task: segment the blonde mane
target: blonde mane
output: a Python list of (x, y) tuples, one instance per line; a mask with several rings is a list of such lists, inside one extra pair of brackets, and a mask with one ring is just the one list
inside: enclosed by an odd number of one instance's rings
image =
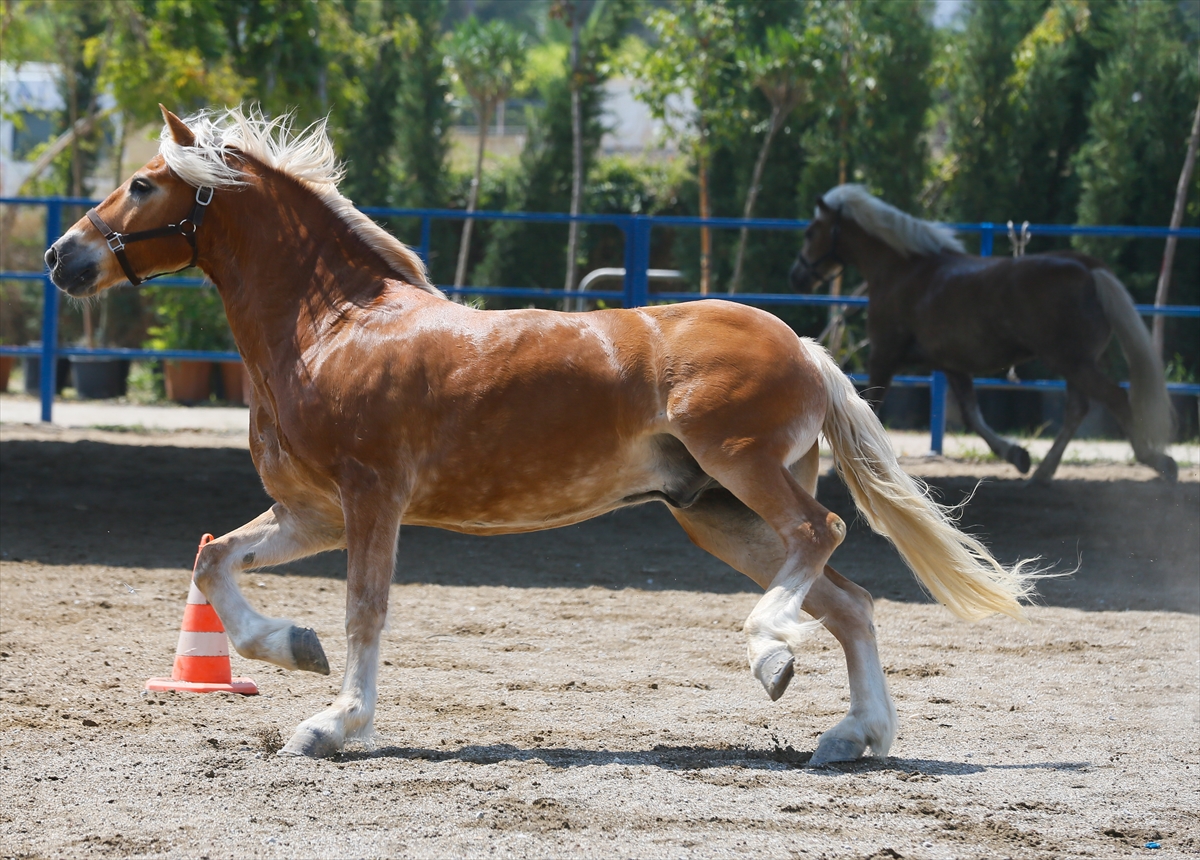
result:
[(244, 175), (237, 165), (239, 155), (248, 156), (293, 178), (314, 193), (406, 282), (438, 295), (443, 295), (428, 279), (425, 266), (418, 255), (358, 210), (336, 188), (344, 174), (326, 132), (326, 124), (323, 120), (298, 133), (293, 131), (291, 115), (268, 119), (256, 111), (244, 112), (238, 107), (221, 111), (202, 111), (183, 120), (195, 135), (195, 145), (186, 147), (175, 143), (166, 124), (160, 136), (160, 152), (169, 167), (182, 179), (191, 185), (218, 188), (233, 187), (246, 184)]
[(933, 254), (942, 251), (964, 252), (964, 247), (951, 228), (944, 225), (915, 218), (871, 195), (863, 186), (855, 184), (843, 184), (832, 189), (822, 198), (829, 207), (852, 219), (865, 231), (881, 240), (904, 256)]

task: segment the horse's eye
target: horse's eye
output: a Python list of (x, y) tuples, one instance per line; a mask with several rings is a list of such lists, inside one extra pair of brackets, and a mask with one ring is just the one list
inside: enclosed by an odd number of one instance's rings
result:
[(136, 177), (130, 181), (130, 191), (136, 194), (143, 194), (149, 192), (152, 188), (151, 183), (140, 177)]

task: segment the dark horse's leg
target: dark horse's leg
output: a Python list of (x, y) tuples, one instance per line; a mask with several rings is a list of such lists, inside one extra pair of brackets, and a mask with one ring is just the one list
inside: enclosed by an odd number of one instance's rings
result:
[(945, 370), (945, 374), (958, 401), (964, 422), (968, 428), (983, 438), (993, 453), (1016, 466), (1022, 474), (1027, 473), (1031, 466), (1030, 456), (1025, 449), (1003, 438), (990, 428), (984, 420), (979, 409), (971, 376), (960, 372)]
[(1067, 402), (1064, 412), (1062, 427), (1050, 449), (1030, 480), (1035, 484), (1048, 484), (1055, 473), (1067, 445), (1071, 440), (1089, 410), (1089, 399), (1086, 393), (1077, 385), (1068, 380), (1067, 387)]
[(1071, 373), (1063, 373), (1069, 384), (1075, 384), (1088, 396), (1104, 404), (1116, 419), (1126, 437), (1132, 442), (1136, 459), (1156, 470), (1165, 479), (1170, 482), (1177, 481), (1178, 467), (1174, 460), (1164, 452), (1155, 452), (1137, 441), (1140, 437), (1134, 433), (1134, 421), (1133, 410), (1127, 392), (1102, 373), (1095, 363), (1091, 362)]

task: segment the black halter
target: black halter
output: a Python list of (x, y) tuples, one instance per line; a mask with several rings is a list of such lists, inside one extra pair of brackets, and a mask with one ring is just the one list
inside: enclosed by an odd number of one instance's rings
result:
[[(163, 227), (125, 234), (112, 230), (101, 218), (95, 208), (88, 210), (87, 216), (96, 228), (100, 231), (132, 285), (137, 286), (151, 279), (178, 272), (195, 265), (198, 253), (196, 237), (197, 228), (202, 224), (206, 207), (211, 203), (214, 191), (213, 187), (199, 187), (196, 193), (195, 204), (189, 216), (176, 224), (169, 224)], [(175, 235), (183, 236), (189, 243), (193, 252), (191, 261), (185, 266), (171, 272), (165, 272), (141, 279), (134, 271), (124, 250), (126, 245), (136, 242)]]
[[(846, 265), (845, 261), (837, 254), (837, 245), (840, 232), (841, 210), (834, 210), (828, 250), (811, 264), (800, 254), (797, 260), (806, 275), (815, 281), (812, 292), (816, 292), (818, 288), (826, 286), (842, 274)], [(838, 264), (839, 268), (836, 272), (826, 276), (821, 276), (818, 270), (826, 261), (832, 261)]]

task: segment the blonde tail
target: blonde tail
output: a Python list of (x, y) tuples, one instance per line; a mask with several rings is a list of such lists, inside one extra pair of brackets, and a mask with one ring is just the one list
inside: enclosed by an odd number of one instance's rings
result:
[(1010, 571), (1000, 564), (980, 541), (960, 531), (946, 509), (931, 499), (925, 486), (902, 471), (881, 423), (823, 347), (808, 339), (803, 341), (819, 365), (829, 397), (823, 431), (831, 447), (838, 472), (850, 490), (856, 504), (874, 530), (890, 540), (929, 593), (958, 617), (973, 621), (996, 613), (1025, 618), (1020, 601), (1033, 593), (1037, 572), (1028, 570), (1031, 561), (1021, 561)]

